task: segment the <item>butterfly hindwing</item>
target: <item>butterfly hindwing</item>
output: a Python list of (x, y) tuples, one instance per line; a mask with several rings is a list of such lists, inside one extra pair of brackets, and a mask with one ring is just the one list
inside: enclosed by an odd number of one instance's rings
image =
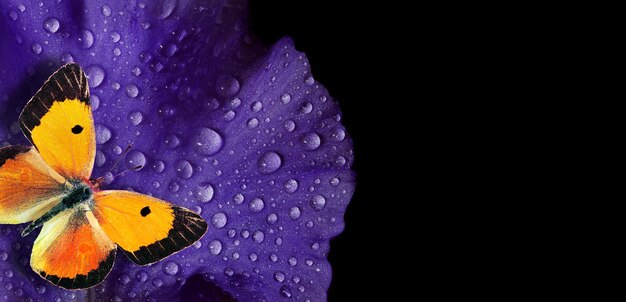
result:
[(60, 68), (44, 83), (42, 87), (26, 105), (19, 118), (19, 123), (23, 132), (28, 139), (38, 150), (45, 162), (53, 169), (66, 178), (79, 179), (89, 179), (95, 159), (96, 146), (94, 125), (89, 97), (88, 83), (85, 74), (78, 64), (70, 63)]
[(116, 245), (110, 240), (99, 226), (92, 212), (85, 207), (79, 206), (59, 213), (45, 223), (33, 246), (31, 257), (31, 267), (45, 279), (58, 286), (68, 289), (79, 289), (91, 287), (100, 283), (109, 274), (114, 262)]
[(197, 214), (187, 209), (173, 205), (153, 197), (129, 191), (100, 191), (95, 194), (94, 214), (105, 233), (116, 243), (133, 262), (143, 265), (155, 262), (183, 249), (201, 238), (207, 230), (207, 222)]
[(0, 148), (0, 224), (16, 224), (23, 223), (37, 219), (61, 201), (65, 180), (57, 173), (49, 168), (35, 149), (31, 147), (21, 146), (9, 146)]

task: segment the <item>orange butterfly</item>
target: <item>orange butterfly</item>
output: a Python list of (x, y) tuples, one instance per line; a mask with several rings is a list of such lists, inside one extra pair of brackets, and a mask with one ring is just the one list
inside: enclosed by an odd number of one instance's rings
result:
[(34, 221), (23, 230), (22, 237), (43, 225), (42, 229), (33, 246), (30, 263), (33, 270), (52, 283), (67, 289), (83, 289), (99, 284), (109, 273), (113, 264), (117, 245), (135, 264), (144, 265), (158, 261), (189, 246), (202, 237), (207, 229), (207, 222), (197, 214), (189, 210), (146, 195), (128, 191), (99, 191), (100, 180), (90, 179), (96, 152), (96, 141), (87, 78), (78, 64), (72, 63), (62, 67), (51, 76), (25, 107), (19, 118), (20, 128), (34, 147), (20, 146), (11, 146), (0, 148), (0, 224), (17, 224)]

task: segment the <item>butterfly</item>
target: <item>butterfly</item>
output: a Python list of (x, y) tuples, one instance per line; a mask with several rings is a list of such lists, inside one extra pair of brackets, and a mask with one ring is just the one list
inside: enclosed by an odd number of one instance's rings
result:
[(102, 282), (111, 270), (115, 258), (117, 247), (132, 261), (140, 265), (146, 265), (160, 260), (189, 246), (201, 238), (207, 230), (207, 223), (201, 216), (189, 210), (150, 196), (129, 191), (101, 190), (102, 178), (90, 178), (96, 154), (96, 142), (87, 76), (78, 64), (70, 63), (57, 70), (26, 105), (19, 117), (19, 125), (32, 146), (22, 146), (14, 145), (0, 148), (0, 224), (17, 224), (32, 222), (21, 232), (24, 237), (38, 227), (43, 227), (33, 245), (30, 262), (32, 269), (49, 282), (65, 289), (81, 289), (94, 286)]

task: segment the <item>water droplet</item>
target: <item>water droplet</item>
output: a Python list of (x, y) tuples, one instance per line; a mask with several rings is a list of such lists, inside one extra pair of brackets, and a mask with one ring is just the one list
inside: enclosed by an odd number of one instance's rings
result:
[(121, 36), (118, 32), (114, 31), (113, 30), (110, 34), (111, 41), (115, 43), (119, 42), (121, 38)]
[(162, 268), (163, 268), (163, 272), (164, 272), (169, 275), (173, 275), (177, 274), (179, 269), (178, 265), (175, 262), (169, 261), (165, 263)]
[(119, 277), (118, 276), (118, 281), (121, 285), (125, 285), (131, 282), (130, 277), (124, 274)]
[(16, 21), (18, 17), (18, 15), (16, 11), (11, 10), (9, 13), (9, 17), (10, 17), (12, 21)]
[(179, 146), (180, 144), (180, 139), (176, 136), (177, 135), (171, 134), (167, 136), (165, 140), (165, 144), (169, 149), (173, 149)]
[(306, 84), (310, 85), (314, 84), (314, 78), (311, 76), (310, 76), (305, 80)]
[(96, 124), (95, 128), (96, 136), (96, 140), (97, 144), (103, 144), (109, 141), (112, 135), (111, 130), (105, 126), (98, 124)]
[(228, 219), (227, 218), (226, 214), (222, 212), (215, 213), (212, 217), (211, 221), (213, 225), (217, 228), (223, 228), (226, 224)]
[(111, 10), (110, 6), (106, 5), (104, 5), (103, 7), (102, 5), (101, 11), (102, 15), (106, 17), (110, 16), (111, 14)]
[(114, 154), (119, 155), (122, 153), (122, 150), (120, 146), (115, 146), (113, 149)]
[(259, 123), (258, 119), (256, 118), (250, 118), (247, 122), (247, 126), (249, 129), (253, 129), (257, 127)]
[(290, 266), (292, 266), (292, 267), (297, 265), (297, 259), (294, 257), (290, 257), (288, 260)]
[(156, 161), (152, 164), (152, 168), (155, 172), (160, 173), (164, 171), (165, 165), (163, 161), (159, 160), (157, 161)]
[(285, 279), (285, 274), (283, 272), (277, 271), (274, 274), (274, 280), (278, 282), (283, 282)]
[(207, 202), (211, 201), (214, 195), (214, 189), (212, 185), (208, 183), (205, 183), (200, 185), (195, 195), (197, 200), (201, 202)]
[(142, 167), (136, 170), (137, 171), (142, 170), (146, 163), (146, 158), (144, 154), (140, 151), (136, 150), (132, 150), (126, 157), (126, 167), (129, 169), (133, 169), (139, 166), (141, 166)]
[(43, 49), (41, 44), (37, 42), (34, 42), (31, 47), (32, 52), (37, 55), (41, 53)]
[(83, 49), (87, 49), (93, 46), (94, 42), (94, 37), (92, 32), (86, 29), (82, 30), (81, 31), (78, 40), (80, 45)]
[(290, 298), (292, 295), (290, 288), (287, 286), (285, 285), (281, 287), (279, 291), (280, 296), (287, 298)]
[(238, 80), (232, 76), (228, 75), (222, 75), (217, 78), (216, 83), (216, 92), (220, 95), (224, 97), (230, 97), (235, 95), (239, 92), (240, 88), (240, 84)]
[(188, 179), (192, 176), (194, 171), (192, 165), (187, 161), (186, 160), (182, 160), (177, 164), (176, 169), (176, 175), (180, 178), (184, 179)]
[(117, 57), (121, 55), (121, 50), (117, 47), (113, 49), (113, 55)]
[(339, 155), (339, 157), (338, 155), (335, 161), (335, 165), (339, 167), (343, 166), (345, 165), (347, 160), (346, 159), (344, 156)]
[(132, 68), (131, 72), (134, 76), (138, 76), (141, 75), (142, 72), (140, 68), (136, 66), (133, 68)]
[(161, 1), (161, 5), (158, 8), (157, 14), (157, 18), (162, 20), (167, 18), (171, 15), (177, 4), (177, 0), (163, 0), (165, 1)]
[(8, 253), (4, 251), (1, 251), (0, 254), (0, 260), (5, 261), (8, 259)]
[(137, 97), (139, 93), (139, 90), (137, 86), (133, 84), (131, 84), (127, 86), (125, 90), (127, 96), (133, 98)]
[(291, 100), (291, 95), (289, 94), (283, 94), (281, 97), (281, 102), (285, 104), (289, 103)]
[(252, 238), (253, 236), (253, 240), (258, 243), (262, 243), (264, 240), (264, 233), (262, 231), (258, 230), (254, 232)]
[(159, 278), (154, 278), (156, 279), (153, 279), (152, 283), (156, 288), (157, 286), (157, 288), (162, 286), (163, 285), (163, 281)]
[[(70, 53), (63, 53), (60, 57), (60, 59), (61, 63), (65, 64), (70, 63), (75, 61), (73, 57)], [(93, 105), (92, 106), (93, 108)]]
[(301, 215), (301, 211), (299, 207), (292, 207), (289, 212), (290, 219), (291, 218), (295, 220), (298, 219)]
[(95, 88), (101, 85), (105, 77), (105, 72), (103, 68), (97, 65), (92, 65), (85, 68), (85, 72), (87, 77), (88, 77), (91, 88)]
[(141, 111), (135, 110), (130, 113), (128, 117), (132, 124), (136, 126), (140, 124), (143, 120), (143, 114)]
[(222, 243), (218, 240), (213, 240), (209, 243), (208, 248), (209, 250), (213, 255), (217, 255), (221, 253), (222, 247)]
[(259, 159), (257, 164), (259, 169), (262, 174), (269, 174), (274, 172), (280, 168), (282, 164), (282, 159), (276, 152), (270, 151), (262, 155)]
[(274, 213), (272, 213), (267, 216), (267, 221), (269, 224), (273, 224), (277, 222), (278, 218), (278, 216)]
[(340, 142), (344, 140), (346, 135), (344, 130), (341, 128), (335, 128), (331, 133), (331, 140), (336, 142)]
[(251, 253), (249, 256), (250, 261), (254, 262), (258, 259), (258, 255), (255, 253)]
[(315, 150), (319, 147), (321, 143), (321, 139), (319, 135), (315, 132), (311, 132), (303, 137), (302, 142), (305, 148), (309, 150)]
[(171, 183), (170, 181), (169, 187), (168, 185), (169, 190), (173, 192), (177, 192), (180, 188), (179, 184), (177, 182), (173, 181)]
[(244, 200), (244, 196), (241, 194), (240, 193), (236, 194), (233, 198), (233, 202), (234, 200), (235, 204), (242, 204)]
[(11, 278), (14, 274), (13, 271), (9, 269), (5, 269), (4, 272), (4, 276), (9, 277), (7, 278)]
[(284, 188), (287, 193), (294, 193), (298, 188), (298, 182), (294, 179), (288, 179), (284, 184)]
[(304, 103), (303, 103), (300, 109), (300, 112), (303, 114), (307, 114), (313, 111), (313, 106), (310, 102), (306, 102)]
[(250, 203), (249, 205), (250, 209), (254, 212), (260, 212), (264, 207), (264, 202), (262, 199), (258, 198), (254, 198)]
[(206, 156), (214, 155), (222, 148), (223, 144), (223, 140), (220, 134), (213, 130), (209, 128), (201, 127), (196, 132), (193, 138), (194, 148), (199, 154)]
[(56, 33), (59, 29), (60, 25), (59, 21), (55, 18), (49, 17), (50, 18), (46, 18), (44, 22), (44, 28), (47, 32), (52, 33)]
[(326, 201), (325, 197), (324, 197), (321, 195), (315, 195), (311, 198), (310, 203), (311, 207), (316, 210), (321, 210), (325, 207)]
[[(95, 111), (99, 108), (100, 101), (98, 96), (92, 94), (90, 97), (91, 107), (92, 105), (92, 110)], [(73, 60), (72, 61), (73, 63)]]
[(263, 106), (261, 102), (257, 101), (256, 101), (252, 103), (250, 107), (252, 112), (259, 112), (262, 108)]
[(286, 120), (283, 125), (284, 129), (288, 132), (292, 132), (294, 131), (296, 126), (294, 121), (292, 120)]

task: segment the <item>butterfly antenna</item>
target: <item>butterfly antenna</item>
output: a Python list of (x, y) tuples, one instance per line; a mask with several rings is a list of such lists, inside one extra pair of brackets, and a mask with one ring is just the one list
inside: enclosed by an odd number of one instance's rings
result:
[(125, 170), (113, 176), (113, 180), (114, 179), (119, 176), (129, 171), (137, 171), (143, 168), (143, 165), (141, 165), (131, 168)]
[[(125, 156), (126, 154), (133, 146), (132, 144), (129, 144), (126, 148), (121, 154), (120, 156), (108, 172), (112, 172), (114, 169)], [(121, 173), (123, 173), (129, 170), (125, 170), (125, 171)]]

